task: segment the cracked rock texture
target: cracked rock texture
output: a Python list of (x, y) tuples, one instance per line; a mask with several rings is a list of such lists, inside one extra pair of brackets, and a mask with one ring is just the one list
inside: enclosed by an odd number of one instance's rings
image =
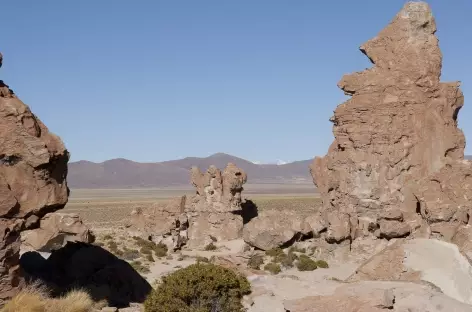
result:
[[(60, 138), (48, 131), (48, 129), (14, 93), (4, 82), (0, 80), (0, 234), (0, 304), (6, 299), (14, 295), (17, 289), (22, 283), (18, 268), (20, 244), (20, 231), (27, 226), (33, 226), (47, 213), (63, 208), (68, 199), (68, 190), (66, 182), (67, 166), (69, 155)], [(0, 53), (0, 67), (3, 59)]]
[(243, 224), (241, 200), (241, 193), (243, 190), (243, 185), (247, 180), (247, 176), (245, 172), (237, 167), (233, 164), (229, 163), (222, 173), (216, 166), (210, 166), (208, 170), (204, 173), (194, 166), (191, 171), (191, 182), (196, 189), (196, 194), (192, 199), (186, 209), (189, 225), (188, 232), (188, 247), (200, 247), (213, 241), (228, 240), (236, 239), (242, 237)]
[[(406, 4), (389, 25), (375, 37), (362, 45), (359, 49), (374, 63), (372, 68), (344, 76), (337, 85), (352, 98), (337, 107), (332, 118), (335, 139), (325, 157), (315, 159), (311, 167), (312, 178), (322, 196), (324, 213), (328, 222), (328, 240), (337, 241), (372, 235), (389, 239), (411, 235), (415, 237), (430, 237), (433, 223), (442, 222), (468, 224), (468, 202), (472, 196), (471, 164), (464, 160), (465, 137), (457, 124), (457, 115), (465, 100), (457, 82), (440, 82), (442, 56), (435, 33), (436, 23), (429, 6), (423, 2), (411, 2)], [(450, 239), (455, 234), (451, 227), (435, 226), (438, 236)]]

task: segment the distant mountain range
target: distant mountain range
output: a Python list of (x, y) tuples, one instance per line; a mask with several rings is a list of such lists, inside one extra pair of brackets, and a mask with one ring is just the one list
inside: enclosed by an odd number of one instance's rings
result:
[[(248, 173), (248, 183), (255, 184), (282, 184), (286, 185), (307, 184), (312, 184), (312, 179), (309, 170), (309, 166), (312, 160), (307, 160), (284, 163), (280, 161), (276, 164), (260, 164), (230, 155), (222, 153), (217, 153), (205, 158), (193, 157), (154, 163), (140, 163), (125, 159), (114, 159), (99, 163), (84, 161), (73, 162), (69, 163), (68, 181), (69, 187), (93, 189), (104, 188), (110, 189), (129, 188), (150, 188), (173, 187), (190, 187), (190, 178), (189, 171), (192, 166), (197, 166), (204, 172), (210, 165), (214, 165), (223, 170), (230, 161)], [(465, 159), (472, 160), (472, 155), (466, 155)]]
[(312, 160), (305, 160), (282, 164), (258, 164), (230, 155), (222, 153), (218, 153), (205, 158), (191, 157), (175, 160), (152, 163), (140, 163), (125, 159), (114, 159), (99, 163), (84, 161), (73, 162), (69, 163), (68, 182), (70, 188), (146, 188), (159, 187), (190, 186), (190, 178), (189, 171), (192, 166), (197, 166), (204, 172), (210, 165), (214, 165), (223, 170), (230, 161), (248, 173), (248, 183), (273, 184), (302, 184), (313, 183), (309, 171), (309, 165)]

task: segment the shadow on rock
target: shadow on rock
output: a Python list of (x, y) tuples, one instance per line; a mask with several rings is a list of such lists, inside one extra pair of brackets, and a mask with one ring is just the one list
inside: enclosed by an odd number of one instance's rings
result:
[(241, 203), (242, 211), (241, 213), (243, 220), (244, 225), (254, 218), (258, 216), (258, 208), (256, 204), (251, 200), (246, 199), (245, 201)]
[(73, 243), (69, 242), (62, 248), (53, 252), (46, 260), (38, 252), (26, 252), (20, 259), (20, 264), (29, 282), (40, 281), (51, 289), (53, 296), (59, 296), (70, 290), (79, 288), (88, 291), (94, 300), (98, 301), (106, 299), (111, 306), (120, 307), (126, 307), (133, 302), (142, 303), (150, 292), (152, 288), (148, 282), (126, 262), (117, 257), (101, 247), (84, 243)]

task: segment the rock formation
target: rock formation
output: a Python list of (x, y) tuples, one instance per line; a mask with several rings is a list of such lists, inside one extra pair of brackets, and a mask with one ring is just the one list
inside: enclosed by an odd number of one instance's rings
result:
[[(69, 155), (60, 138), (49, 132), (47, 128), (14, 93), (7, 85), (0, 81), (0, 223), (1, 232), (0, 261), (0, 303), (14, 294), (17, 288), (21, 283), (18, 268), (20, 244), (20, 231), (27, 226), (34, 226), (41, 217), (48, 213), (63, 208), (68, 199), (68, 190), (66, 182), (67, 166)], [(0, 66), (3, 59), (0, 54)]]
[(324, 222), (320, 214), (315, 214), (307, 216), (303, 215), (295, 211), (274, 211), (272, 212), (264, 212), (252, 219), (244, 225), (243, 236), (245, 242), (252, 246), (262, 250), (269, 250), (278, 247), (283, 247), (291, 244), (296, 241), (306, 237), (318, 237), (320, 232), (326, 228)]
[(187, 232), (188, 224), (187, 216), (185, 212), (186, 196), (182, 196), (165, 203), (158, 202), (149, 209), (142, 209), (140, 208), (134, 209), (128, 222), (126, 225), (129, 231), (136, 235), (141, 236), (146, 239), (149, 239), (157, 243), (161, 242), (167, 245), (170, 251), (178, 249), (187, 242), (188, 238)]
[(70, 213), (60, 213), (56, 212), (45, 215), (39, 222), (39, 228), (30, 230), (22, 231), (21, 236), (22, 245), (21, 248), (22, 252), (29, 251), (50, 252), (65, 246), (68, 241), (77, 242), (92, 243), (94, 240), (94, 236), (90, 230), (82, 221), (78, 214)]
[(472, 304), (472, 267), (467, 258), (461, 253), (456, 245), (434, 239), (412, 239), (404, 241), (399, 240), (373, 256), (361, 265), (352, 276), (348, 279), (350, 282), (364, 280), (425, 282), (430, 283), (436, 286), (446, 295), (463, 303)]
[(465, 141), (463, 133), (457, 126), (457, 115), (465, 100), (459, 88), (459, 82), (440, 83), (442, 57), (436, 35), (436, 25), (429, 6), (423, 2), (409, 2), (384, 30), (359, 48), (372, 61), (373, 68), (344, 76), (338, 85), (351, 99), (337, 107), (332, 118), (335, 139), (325, 157), (315, 159), (311, 167), (312, 177), (323, 199), (323, 212), (328, 223), (327, 240), (335, 242), (371, 235), (387, 239), (411, 235), (415, 237), (429, 237), (432, 231), (443, 237), (453, 237), (457, 227), (468, 222), (468, 201), (472, 196), (471, 164), (463, 160)]
[(191, 181), (196, 189), (196, 195), (192, 198), (191, 202), (186, 209), (189, 222), (188, 236), (189, 238), (189, 246), (200, 246), (205, 245), (213, 241), (228, 240), (239, 238), (242, 236), (243, 224), (241, 200), (241, 193), (243, 189), (243, 185), (248, 180), (245, 172), (230, 163), (222, 172), (212, 165), (206, 173), (202, 173), (198, 168), (193, 167), (191, 171)]
[(472, 311), (469, 305), (457, 301), (445, 295), (428, 285), (421, 285), (412, 283), (398, 282), (380, 282), (364, 281), (362, 282), (347, 284), (336, 289), (335, 293), (325, 296), (313, 296), (295, 300), (286, 301), (284, 305), (286, 311), (295, 312), (349, 312), (353, 311), (362, 312), (382, 312), (386, 311), (401, 312), (407, 311), (414, 312), (428, 311), (433, 312), (447, 311), (466, 312)]

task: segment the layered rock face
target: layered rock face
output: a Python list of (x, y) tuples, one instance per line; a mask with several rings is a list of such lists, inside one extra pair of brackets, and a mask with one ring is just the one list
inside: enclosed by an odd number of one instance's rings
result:
[(323, 201), (323, 211), (328, 222), (327, 240), (334, 242), (370, 235), (386, 238), (403, 237), (411, 234), (417, 237), (429, 237), (434, 227), (442, 236), (455, 235), (445, 223), (464, 224), (468, 222), (468, 201), (472, 196), (472, 185), (470, 175), (471, 165), (463, 160), (465, 141), (463, 133), (457, 126), (457, 115), (465, 100), (457, 82), (440, 83), (442, 57), (438, 43), (435, 20), (428, 5), (422, 2), (408, 2), (391, 23), (374, 38), (362, 45), (360, 49), (374, 64), (371, 69), (344, 76), (338, 85), (351, 99), (337, 107), (332, 118), (335, 139), (325, 157), (315, 159), (311, 167), (313, 179), (321, 194)]
[(245, 172), (234, 165), (229, 163), (222, 173), (218, 168), (212, 166), (204, 173), (194, 166), (191, 171), (191, 181), (196, 189), (196, 194), (186, 208), (189, 224), (188, 235), (190, 247), (202, 246), (216, 240), (230, 240), (242, 237), (243, 224), (241, 200), (241, 193), (243, 189), (243, 185), (248, 180)]
[[(47, 213), (64, 207), (68, 198), (68, 190), (66, 182), (68, 153), (59, 137), (49, 132), (47, 128), (13, 92), (7, 85), (0, 81), (0, 228), (1, 238), (0, 251), (0, 302), (14, 294), (16, 289), (21, 283), (18, 273), (18, 267), (20, 243), (20, 231), (27, 226), (34, 226), (39, 218), (43, 217)], [(2, 62), (2, 58), (0, 54), (0, 67)]]

